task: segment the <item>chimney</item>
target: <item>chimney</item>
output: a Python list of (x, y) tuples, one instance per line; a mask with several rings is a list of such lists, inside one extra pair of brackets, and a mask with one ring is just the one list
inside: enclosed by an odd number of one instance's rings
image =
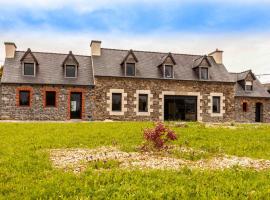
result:
[(208, 55), (213, 57), (216, 63), (219, 64), (223, 64), (223, 51), (222, 51), (218, 49), (215, 50), (215, 51), (209, 54)]
[(14, 58), (15, 56), (15, 52), (17, 47), (16, 47), (15, 43), (11, 42), (6, 42), (4, 43), (5, 45), (6, 58)]
[(93, 40), (92, 40), (90, 45), (91, 49), (91, 56), (100, 56), (101, 54), (101, 41)]

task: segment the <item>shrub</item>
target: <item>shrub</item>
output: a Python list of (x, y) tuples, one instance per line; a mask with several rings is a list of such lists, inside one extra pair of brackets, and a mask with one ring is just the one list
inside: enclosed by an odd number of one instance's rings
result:
[(144, 129), (143, 134), (145, 141), (142, 147), (142, 150), (158, 150), (167, 149), (168, 145), (167, 144), (171, 141), (177, 140), (177, 136), (176, 136), (175, 132), (167, 127), (165, 127), (164, 123), (160, 122), (157, 122), (154, 128), (150, 128)]

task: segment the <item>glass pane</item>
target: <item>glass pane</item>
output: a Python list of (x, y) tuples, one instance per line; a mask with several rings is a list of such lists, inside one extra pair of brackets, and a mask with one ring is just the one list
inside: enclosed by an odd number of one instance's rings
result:
[(66, 77), (76, 77), (76, 66), (74, 65), (66, 65)]
[(201, 68), (201, 79), (206, 80), (208, 79), (208, 68)]
[(146, 94), (139, 94), (139, 112), (148, 112), (148, 95)]
[(248, 91), (252, 91), (252, 85), (246, 85), (246, 90)]
[(34, 76), (34, 63), (24, 63), (24, 75)]
[(122, 105), (122, 94), (120, 93), (113, 93), (112, 96), (112, 111), (121, 111)]
[(220, 97), (213, 97), (213, 113), (220, 113)]
[(30, 104), (30, 92), (28, 91), (20, 91), (19, 94), (19, 100), (20, 106), (29, 106)]
[(56, 104), (56, 92), (54, 91), (46, 91), (46, 106), (55, 106)]
[(135, 76), (135, 63), (127, 63), (126, 66), (126, 75), (129, 76)]
[(165, 65), (165, 78), (172, 78), (173, 74), (172, 67), (171, 65)]

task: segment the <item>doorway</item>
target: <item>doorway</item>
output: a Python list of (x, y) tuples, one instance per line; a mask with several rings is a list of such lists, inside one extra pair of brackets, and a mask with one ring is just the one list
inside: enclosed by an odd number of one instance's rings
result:
[(71, 92), (70, 97), (70, 119), (81, 119), (82, 115), (82, 93), (76, 92)]
[(197, 119), (197, 97), (195, 96), (183, 96), (165, 95), (164, 98), (164, 120), (168, 120), (175, 121), (179, 120), (186, 121), (196, 121)]
[(263, 107), (262, 109), (262, 103), (256, 103), (255, 114), (255, 122), (262, 122), (262, 117), (263, 109), (262, 111)]

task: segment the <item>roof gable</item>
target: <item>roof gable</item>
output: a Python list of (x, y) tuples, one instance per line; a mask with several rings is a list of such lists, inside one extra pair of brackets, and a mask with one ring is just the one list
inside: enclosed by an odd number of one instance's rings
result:
[(162, 61), (160, 65), (158, 66), (165, 64), (171, 64), (176, 65), (176, 62), (172, 54), (169, 52), (168, 55), (164, 56), (161, 60)]
[(205, 55), (203, 56), (202, 56), (194, 60), (193, 64), (193, 68), (200, 67), (200, 66), (203, 67), (210, 67), (212, 66), (207, 56)]
[(132, 49), (128, 51), (127, 55), (126, 55), (121, 63), (121, 65), (126, 62), (130, 61), (134, 62), (138, 62), (138, 60)]
[(31, 58), (36, 64), (37, 66), (39, 64), (36, 58), (32, 52), (30, 48), (28, 48), (26, 52), (24, 54), (20, 60), (22, 62), (27, 61), (31, 61)]
[(251, 81), (256, 80), (256, 78), (252, 71), (250, 70), (242, 72), (237, 75), (237, 81), (250, 80)]
[(71, 50), (69, 53), (70, 54), (68, 54), (63, 62), (62, 66), (64, 66), (68, 64), (74, 64), (78, 66), (79, 66), (79, 63), (73, 54)]

